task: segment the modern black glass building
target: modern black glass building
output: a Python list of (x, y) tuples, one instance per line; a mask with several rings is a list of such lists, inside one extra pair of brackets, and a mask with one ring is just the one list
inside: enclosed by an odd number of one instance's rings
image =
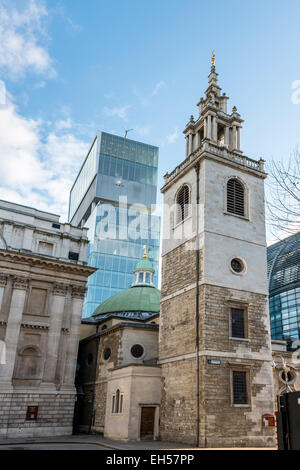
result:
[[(69, 209), (69, 220), (71, 224), (78, 226), (84, 226), (89, 228), (88, 265), (99, 268), (88, 280), (88, 289), (83, 308), (83, 318), (91, 316), (99, 304), (118, 292), (129, 288), (132, 283), (132, 272), (144, 253), (144, 245), (147, 245), (147, 254), (153, 265), (154, 271), (158, 273), (160, 230), (160, 217), (153, 214), (153, 208), (156, 204), (157, 186), (158, 147), (103, 132), (98, 132), (70, 192)], [(157, 288), (158, 281), (156, 273), (153, 282)]]
[(271, 337), (274, 339), (281, 339), (285, 340), (294, 339), (300, 339), (300, 231), (298, 233), (268, 247), (267, 251), (269, 286), (269, 303), (271, 330)]

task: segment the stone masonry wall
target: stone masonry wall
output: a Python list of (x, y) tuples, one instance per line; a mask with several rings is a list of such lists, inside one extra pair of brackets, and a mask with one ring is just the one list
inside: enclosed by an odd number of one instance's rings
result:
[[(196, 282), (196, 251), (191, 247), (194, 247), (195, 237), (189, 241), (180, 245), (179, 247), (165, 254), (162, 259), (162, 288), (161, 293), (162, 299), (167, 296)], [(199, 263), (200, 275), (200, 280), (202, 275), (202, 252), (200, 249)]]
[[(75, 399), (75, 395), (71, 394), (56, 394), (20, 393), (17, 392), (13, 393), (0, 393), (0, 428), (1, 432), (0, 436), (3, 438), (14, 437), (38, 436), (71, 435), (72, 431), (73, 418)], [(26, 421), (27, 406), (38, 406), (38, 415), (36, 421)]]
[[(265, 306), (267, 299), (265, 295), (208, 285), (200, 285), (200, 323), (199, 327), (200, 339), (200, 445), (209, 447), (254, 446), (271, 447), (275, 446), (274, 428), (267, 429), (262, 428), (262, 414), (274, 412), (274, 398), (268, 318)], [(160, 435), (162, 439), (187, 443), (194, 445), (196, 441), (196, 400), (195, 379), (196, 375), (195, 352), (195, 299), (196, 293), (195, 288), (166, 300), (162, 299), (161, 307), (160, 358), (162, 365), (162, 394)], [(248, 405), (238, 406), (232, 404), (231, 375), (233, 370), (245, 369), (249, 375), (249, 389), (250, 401)], [(230, 339), (230, 306), (242, 304), (248, 311), (248, 339)], [(221, 362), (217, 365), (208, 364), (208, 359), (216, 359)]]
[(180, 442), (195, 445), (196, 425), (196, 412), (195, 357), (193, 359), (178, 361), (162, 365), (161, 411), (160, 412), (160, 440)]
[[(116, 367), (119, 363), (120, 345), (120, 335), (123, 330), (114, 330), (102, 335), (101, 334), (98, 354), (97, 373), (94, 407), (95, 411), (95, 417), (94, 424), (92, 429), (100, 432), (104, 432), (107, 395), (107, 373), (108, 369)], [(111, 349), (111, 357), (106, 361), (103, 357), (104, 351), (107, 347)]]

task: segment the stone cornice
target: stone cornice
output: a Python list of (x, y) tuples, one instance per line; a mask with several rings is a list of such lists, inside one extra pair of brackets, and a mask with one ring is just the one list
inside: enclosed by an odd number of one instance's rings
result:
[(0, 261), (2, 260), (8, 262), (17, 263), (15, 262), (27, 264), (32, 267), (42, 268), (52, 270), (63, 272), (83, 275), (87, 277), (96, 271), (98, 269), (88, 266), (75, 264), (57, 260), (45, 258), (41, 256), (10, 251), (1, 249), (0, 252)]

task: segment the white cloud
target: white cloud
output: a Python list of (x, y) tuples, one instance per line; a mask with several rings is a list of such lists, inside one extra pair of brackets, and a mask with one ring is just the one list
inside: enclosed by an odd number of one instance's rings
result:
[(47, 74), (48, 78), (55, 76), (52, 60), (46, 48), (42, 43), (45, 42), (46, 36), (42, 25), (48, 14), (45, 4), (41, 1), (31, 0), (23, 11), (12, 8), (6, 8), (0, 5), (0, 70), (13, 79), (17, 79), (24, 76), (27, 71), (33, 71), (39, 74)]
[(146, 126), (140, 126), (142, 127), (136, 126), (135, 125), (135, 130), (138, 134), (143, 136), (144, 135), (148, 135), (150, 132), (152, 128), (153, 127), (149, 126), (145, 125)]
[(127, 111), (130, 107), (131, 109), (131, 105), (126, 105), (122, 107), (116, 107), (112, 108), (104, 107), (103, 110), (106, 115), (111, 116), (117, 116), (122, 119), (126, 121), (127, 119)]
[(57, 130), (70, 129), (72, 128), (72, 122), (70, 118), (71, 117), (68, 117), (65, 119), (60, 120), (55, 123), (55, 126)]
[(157, 83), (151, 94), (153, 96), (157, 94), (160, 89), (166, 85), (167, 84), (163, 81), (161, 81)]
[(35, 120), (26, 119), (20, 115), (14, 104), (10, 102), (7, 106), (0, 107), (0, 165), (1, 169), (0, 198), (17, 202), (62, 215), (66, 221), (67, 215), (69, 192), (77, 172), (83, 161), (89, 144), (77, 138), (68, 130), (61, 134), (49, 132), (44, 139), (42, 136), (45, 131), (44, 122)]
[(166, 136), (166, 141), (171, 144), (175, 142), (174, 141), (178, 138), (179, 134), (178, 128), (176, 125), (175, 131), (170, 134)]

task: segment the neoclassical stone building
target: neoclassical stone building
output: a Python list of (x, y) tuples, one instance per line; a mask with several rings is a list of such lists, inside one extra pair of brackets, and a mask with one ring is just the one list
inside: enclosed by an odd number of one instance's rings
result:
[(0, 362), (0, 437), (11, 437), (71, 434), (76, 391), (74, 383), (77, 353), (79, 338), (82, 307), (87, 277), (96, 270), (86, 265), (87, 230), (60, 223), (58, 216), (17, 204), (0, 200), (0, 339), (5, 346), (5, 351)]

